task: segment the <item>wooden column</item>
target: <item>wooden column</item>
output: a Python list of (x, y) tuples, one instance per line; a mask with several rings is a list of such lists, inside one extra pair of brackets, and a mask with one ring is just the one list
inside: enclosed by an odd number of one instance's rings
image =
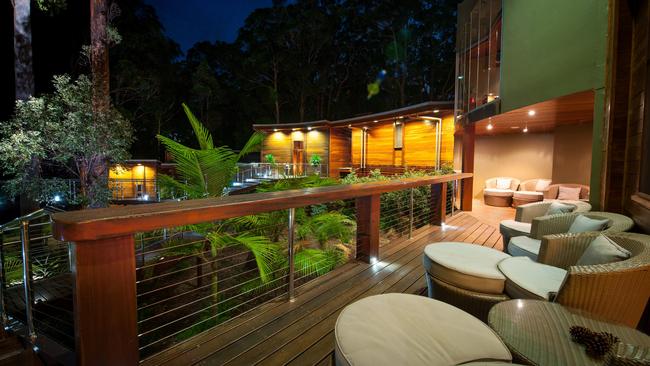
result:
[[(462, 173), (474, 173), (475, 140), (475, 126), (472, 122), (463, 127), (462, 144)], [(473, 177), (462, 179), (461, 190), (461, 210), (466, 211), (472, 211), (473, 189)]]
[(431, 185), (431, 210), (432, 214), (431, 219), (431, 224), (440, 226), (446, 219), (446, 211), (447, 189), (447, 182)]
[(73, 278), (73, 291), (75, 316), (74, 320), (77, 362), (78, 365), (138, 365), (139, 358), (137, 330), (135, 244), (133, 235), (92, 241), (82, 241), (74, 243)]
[(356, 198), (357, 228), (357, 239), (356, 258), (364, 261), (370, 263), (371, 258), (379, 259), (379, 232), (380, 210), (380, 195), (373, 195)]

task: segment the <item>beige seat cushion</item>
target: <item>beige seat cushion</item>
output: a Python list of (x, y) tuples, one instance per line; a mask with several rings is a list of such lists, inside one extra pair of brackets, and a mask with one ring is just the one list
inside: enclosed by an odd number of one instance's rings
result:
[(484, 190), (484, 194), (487, 195), (495, 196), (508, 197), (513, 196), (514, 192), (513, 190), (507, 189), (486, 188)]
[(514, 299), (536, 299), (549, 300), (551, 294), (557, 294), (566, 276), (567, 271), (563, 269), (535, 262), (526, 257), (511, 257), (500, 262), (498, 265), (499, 270), (506, 276), (506, 286), (505, 290), (508, 295)]
[(455, 365), (475, 361), (511, 361), (511, 354), (500, 339), (489, 327), (473, 316), (448, 304), (421, 296), (405, 294), (384, 294), (364, 298), (344, 308), (338, 318), (335, 326), (336, 358), (336, 365), (368, 366), (395, 365)]
[(514, 198), (533, 199), (538, 198), (536, 199), (543, 200), (543, 194), (542, 192), (528, 191), (515, 191), (513, 195)]
[(532, 225), (531, 223), (527, 223), (521, 222), (514, 220), (504, 220), (500, 222), (500, 225), (503, 226), (510, 231), (513, 232), (522, 233), (518, 235), (521, 235), (530, 234), (531, 229)]
[(551, 183), (551, 180), (545, 179), (538, 179), (534, 188), (535, 191), (543, 191), (547, 190)]
[(541, 245), (541, 240), (534, 239), (527, 236), (517, 236), (511, 238), (507, 249), (508, 253), (512, 256), (523, 256), (528, 257), (533, 260), (537, 260)]
[(511, 256), (500, 251), (474, 244), (455, 242), (443, 242), (426, 245), (424, 252), (424, 265), (428, 273), (440, 280), (450, 284), (467, 290), (485, 293), (498, 294), (504, 293), (505, 278), (497, 268), (497, 264), (502, 260)]

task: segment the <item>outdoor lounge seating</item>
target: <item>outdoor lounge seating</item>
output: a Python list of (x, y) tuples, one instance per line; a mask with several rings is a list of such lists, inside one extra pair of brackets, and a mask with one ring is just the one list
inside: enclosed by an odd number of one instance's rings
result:
[[(632, 233), (610, 232), (604, 233), (587, 232), (571, 234), (548, 235), (543, 237), (538, 263), (524, 257), (512, 257), (490, 248), (494, 253), (487, 254), (482, 246), (464, 243), (433, 243), (425, 248), (423, 259), (430, 297), (449, 303), (485, 320), (489, 309), (496, 303), (512, 298), (547, 299), (568, 306), (591, 312), (610, 321), (620, 322), (635, 328), (643, 312), (650, 292), (650, 236)], [(584, 262), (583, 254), (601, 234), (631, 254), (629, 258), (613, 262), (595, 262), (600, 264), (577, 265)], [(472, 277), (456, 277), (455, 282), (439, 274), (445, 271), (436, 271), (435, 266), (443, 266), (448, 271), (464, 271), (469, 267), (461, 255), (453, 258), (446, 254), (455, 251), (463, 253), (474, 252), (470, 257), (491, 257), (494, 261), (473, 262)], [(499, 293), (494, 285), (497, 278), (503, 285), (504, 291)], [(498, 257), (503, 257), (496, 265), (498, 273), (493, 270)], [(480, 280), (485, 284), (483, 289), (477, 286)]]
[[(550, 185), (544, 193), (544, 200), (552, 200), (556, 199), (563, 200), (576, 200), (587, 201), (589, 200), (590, 188), (588, 185), (563, 183), (558, 184), (554, 184)], [(577, 197), (568, 198), (562, 195), (563, 191), (567, 191), (568, 194), (572, 194), (571, 189), (575, 189), (580, 187), (580, 190), (576, 192)]]
[(335, 325), (335, 353), (336, 365), (372, 366), (385, 365), (473, 365), (478, 364), (501, 365), (510, 364), (512, 357), (510, 351), (492, 329), (471, 315), (459, 309), (439, 301), (416, 295), (390, 293), (367, 297), (349, 305), (342, 310)]
[(512, 177), (496, 177), (486, 180), (484, 191), (484, 200), (486, 205), (504, 207), (511, 206), (514, 193), (519, 187), (520, 180)]
[(513, 197), (513, 207), (517, 207), (520, 205), (536, 202), (543, 201), (544, 197), (544, 194), (550, 185), (551, 181), (550, 179), (530, 179), (520, 183), (518, 190), (514, 192)]
[[(586, 213), (574, 212), (573, 213), (550, 215), (536, 218), (532, 220), (530, 235), (515, 236), (510, 239), (507, 245), (507, 252), (514, 256), (526, 256), (535, 261), (537, 260), (543, 235), (560, 234), (569, 232), (576, 219), (580, 216), (595, 220), (607, 220), (602, 231), (603, 232), (621, 232), (630, 230), (634, 226), (634, 222), (628, 217), (620, 214), (605, 212), (592, 212)], [(583, 231), (600, 231), (602, 230), (582, 230), (578, 228), (574, 228), (573, 232)]]
[[(506, 250), (510, 238), (518, 236), (526, 236), (530, 235), (531, 231), (532, 222), (534, 218), (549, 215), (549, 210), (554, 200), (536, 202), (517, 206), (514, 220), (504, 220), (500, 222), (500, 230), (503, 241), (503, 250)], [(563, 204), (573, 206), (569, 212), (590, 212), (591, 206), (588, 202), (580, 201), (562, 201)]]

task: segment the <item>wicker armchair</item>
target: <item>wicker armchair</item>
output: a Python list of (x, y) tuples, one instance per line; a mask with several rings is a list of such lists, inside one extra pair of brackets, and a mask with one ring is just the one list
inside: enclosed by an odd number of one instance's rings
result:
[(613, 233), (609, 231), (606, 236), (632, 253), (631, 258), (623, 261), (599, 265), (579, 266), (575, 265), (593, 239), (602, 233), (591, 232), (587, 233), (550, 235), (543, 238), (539, 256), (539, 262), (568, 270), (568, 274), (556, 297), (556, 302), (566, 306), (588, 311), (610, 321), (622, 323), (635, 328), (639, 321), (650, 296), (650, 236), (632, 233)]
[(543, 236), (548, 235), (566, 233), (569, 229), (577, 216), (582, 215), (594, 219), (608, 219), (609, 221), (606, 229), (601, 232), (606, 233), (622, 232), (630, 230), (634, 225), (633, 220), (627, 216), (615, 213), (605, 212), (593, 211), (588, 213), (582, 212), (576, 212), (538, 217), (534, 219), (533, 218), (530, 237), (536, 239), (541, 240)]
[[(553, 201), (549, 201), (537, 202), (518, 206), (516, 210), (515, 221), (527, 223), (532, 223), (533, 219), (538, 217), (545, 216), (549, 208)], [(589, 203), (581, 201), (561, 201), (563, 203), (572, 205), (576, 207), (572, 212), (580, 212), (582, 213), (591, 211), (591, 206)]]

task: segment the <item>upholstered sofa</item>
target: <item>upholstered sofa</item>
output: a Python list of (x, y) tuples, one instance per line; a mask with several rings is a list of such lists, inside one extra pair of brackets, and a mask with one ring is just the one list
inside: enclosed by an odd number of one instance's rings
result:
[(563, 305), (587, 311), (613, 322), (619, 322), (636, 328), (650, 294), (650, 236), (631, 233), (602, 233), (608, 239), (630, 252), (631, 257), (616, 262), (588, 265), (577, 265), (580, 259), (590, 245), (601, 233), (595, 232), (585, 233), (548, 235), (543, 237), (538, 263), (524, 257), (513, 257), (500, 251), (466, 243), (436, 243), (426, 246), (423, 260), (430, 297), (446, 302), (485, 320), (490, 308), (496, 303), (513, 298), (528, 298), (555, 301)]
[(520, 205), (535, 202), (543, 201), (544, 195), (551, 183), (551, 179), (536, 178), (538, 179), (532, 179), (521, 182), (519, 186), (517, 191), (514, 192), (513, 197), (513, 207), (517, 207)]
[(579, 196), (578, 200), (587, 201), (589, 200), (590, 189), (589, 185), (564, 183), (558, 184), (551, 184), (544, 193), (544, 200), (563, 199), (559, 197), (560, 193), (560, 187), (573, 188), (580, 188)]
[(494, 177), (496, 178), (491, 178), (485, 181), (484, 194), (484, 201), (486, 205), (494, 206), (507, 207), (511, 205), (514, 193), (518, 188), (521, 180), (510, 177)]
[(537, 260), (543, 236), (547, 235), (567, 233), (578, 216), (582, 215), (588, 218), (598, 220), (608, 220), (606, 227), (601, 231), (611, 233), (629, 231), (634, 225), (633, 220), (627, 216), (615, 213), (605, 212), (597, 212), (593, 211), (588, 213), (580, 212), (576, 212), (538, 217), (532, 220), (530, 235), (512, 237), (507, 244), (507, 252), (514, 256), (526, 256), (535, 261)]

